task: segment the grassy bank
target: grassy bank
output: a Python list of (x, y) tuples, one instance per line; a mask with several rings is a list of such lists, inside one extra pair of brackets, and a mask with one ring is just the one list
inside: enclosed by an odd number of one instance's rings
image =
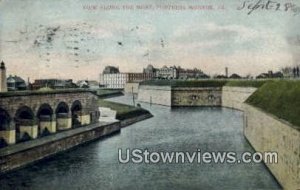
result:
[(227, 81), (223, 80), (152, 80), (148, 81), (145, 81), (139, 84), (144, 85), (163, 86), (180, 87), (221, 87), (225, 85)]
[(103, 98), (111, 97), (114, 96), (123, 95), (122, 91), (121, 90), (107, 89), (100, 89), (96, 91), (98, 97)]
[(300, 112), (300, 81), (269, 81), (264, 85), (259, 88), (256, 92), (247, 99), (246, 103), (250, 104), (276, 116), (279, 118), (287, 121), (294, 125), (298, 126), (300, 130), (300, 116), (299, 118)]
[(162, 86), (181, 87), (221, 87), (225, 86), (242, 87), (254, 87), (258, 88), (262, 86), (264, 84), (270, 80), (151, 80), (149, 81), (145, 81), (140, 84), (143, 85)]
[(123, 120), (128, 119), (133, 117), (142, 115), (146, 114), (150, 114), (150, 112), (142, 108), (132, 106), (119, 103), (111, 102), (103, 99), (99, 99), (98, 101), (98, 105), (102, 107), (107, 107), (117, 111), (117, 114), (116, 119), (121, 120)]
[(270, 80), (231, 80), (226, 83), (226, 86), (239, 87), (253, 87), (258, 88), (265, 84), (265, 83), (269, 81)]

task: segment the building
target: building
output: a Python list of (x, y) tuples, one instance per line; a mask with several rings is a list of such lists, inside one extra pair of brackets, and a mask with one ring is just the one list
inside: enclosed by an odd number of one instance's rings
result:
[(228, 67), (225, 67), (225, 75), (227, 79), (229, 76), (229, 74)]
[(268, 71), (268, 73), (262, 73), (257, 76), (256, 75), (256, 79), (260, 79), (273, 78), (283, 78), (284, 76), (285, 75), (281, 72), (277, 72), (273, 73), (273, 71)]
[(156, 74), (152, 73), (115, 73), (113, 74), (100, 74), (100, 86), (102, 86), (106, 88), (117, 89), (122, 89), (124, 88), (126, 83), (131, 82), (141, 82), (146, 80), (150, 80), (154, 78)]
[(46, 88), (59, 89), (72, 88), (76, 88), (77, 86), (78, 85), (74, 84), (72, 79), (66, 79), (68, 80), (60, 79), (36, 79), (32, 85), (31, 83), (31, 88), (34, 90), (39, 90), (37, 89), (48, 87)]
[(104, 88), (117, 89), (123, 89), (125, 85), (128, 80), (128, 76), (127, 73), (113, 73), (111, 74), (100, 74), (100, 85), (106, 87)]
[(8, 91), (13, 91), (26, 90), (27, 88), (25, 81), (26, 80), (24, 80), (20, 77), (15, 75), (15, 76), (10, 75), (7, 79), (7, 87)]
[(143, 73), (152, 74), (156, 74), (156, 73), (158, 69), (153, 67), (150, 63), (146, 68), (143, 69)]
[(155, 78), (155, 73), (126, 73), (128, 76), (128, 81), (126, 82), (141, 82), (146, 80), (150, 80), (154, 78)]
[(7, 92), (7, 87), (6, 70), (5, 63), (2, 61), (0, 65), (0, 92)]
[(119, 68), (118, 67), (110, 66), (106, 66), (103, 72), (103, 74), (107, 74), (120, 73), (119, 70)]
[(159, 79), (177, 79), (178, 77), (178, 69), (174, 66), (169, 67), (165, 66), (161, 67), (163, 68), (157, 70), (156, 73), (156, 77)]
[(148, 65), (147, 67), (143, 69), (143, 73), (152, 74), (156, 77), (154, 78), (163, 79), (194, 79), (205, 78), (209, 78), (209, 76), (199, 69), (196, 68), (192, 69), (187, 69), (181, 68), (179, 65), (178, 67), (174, 66), (169, 67), (165, 66), (164, 66), (161, 68), (155, 68), (151, 65)]
[[(151, 79), (155, 78), (155, 72), (148, 72), (138, 73), (120, 73), (118, 67), (106, 66), (102, 73), (101, 75), (100, 73), (100, 84), (99, 84), (101, 87), (113, 89), (124, 89), (126, 83), (131, 82), (139, 82), (147, 80), (151, 80)], [(153, 66), (151, 65), (147, 67), (150, 70), (148, 71), (153, 70)]]
[(209, 76), (205, 74), (205, 73), (200, 70), (196, 68), (192, 69), (184, 69), (180, 67), (176, 68), (178, 69), (178, 78), (181, 79), (194, 79), (205, 78), (209, 78)]
[(91, 81), (87, 80), (81, 80), (76, 83), (79, 88), (85, 88), (94, 89), (98, 89), (99, 87), (99, 82), (92, 80)]

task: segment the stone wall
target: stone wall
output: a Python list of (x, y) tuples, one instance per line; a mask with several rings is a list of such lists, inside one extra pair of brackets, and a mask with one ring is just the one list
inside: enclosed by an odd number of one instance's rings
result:
[(222, 89), (215, 87), (207, 87), (209, 88), (201, 87), (196, 87), (192, 88), (192, 87), (187, 88), (181, 87), (159, 86), (140, 85), (138, 95), (138, 101), (168, 106), (221, 106), (222, 100)]
[(155, 86), (141, 85), (139, 86), (138, 97), (138, 101), (143, 102), (151, 103), (160, 105), (171, 106), (171, 87), (169, 86)]
[(134, 94), (137, 94), (139, 89), (139, 83), (126, 83), (124, 88), (124, 92), (127, 93), (132, 93), (132, 90)]
[(249, 141), (256, 151), (262, 152), (269, 151), (273, 152), (274, 151), (278, 153), (278, 164), (266, 164), (267, 166), (279, 182), (283, 187), (285, 189), (300, 189), (300, 131), (290, 124), (277, 118), (276, 117), (250, 105), (244, 104), (244, 133), (246, 137)]
[(221, 106), (222, 100), (221, 101), (222, 95), (222, 89), (220, 88), (208, 87), (210, 88), (199, 87), (197, 88), (172, 88), (171, 97), (171, 105), (174, 106)]
[(257, 90), (257, 88), (249, 87), (234, 87), (224, 86), (222, 89), (222, 106), (239, 110), (243, 111), (243, 102), (245, 102), (248, 97)]
[(98, 98), (96, 95), (90, 92), (76, 92), (76, 91), (68, 93), (68, 91), (64, 92), (57, 91), (57, 93), (53, 93), (45, 94), (41, 93), (31, 94), (8, 94), (6, 97), (6, 94), (1, 94), (0, 103), (0, 108), (1, 108), (7, 111), (12, 119), (15, 115), (17, 110), (22, 106), (26, 106), (32, 109), (34, 115), (36, 115), (41, 105), (46, 104), (50, 105), (54, 112), (60, 102), (65, 102), (71, 110), (72, 105), (77, 99), (81, 104), (84, 110), (85, 111), (89, 112), (93, 111), (98, 110), (97, 100)]
[[(98, 109), (98, 97), (90, 91), (73, 90), (73, 91), (54, 90), (47, 92), (38, 92), (33, 91), (27, 92), (1, 93), (0, 96), (0, 109), (5, 111), (8, 115), (7, 119), (10, 123), (6, 127), (1, 126), (0, 133), (0, 139), (4, 139), (8, 145), (13, 144), (17, 141), (16, 136), (10, 136), (18, 133), (11, 133), (11, 131), (20, 129), (20, 139), (26, 133), (33, 139), (37, 138), (39, 134), (38, 131), (43, 132), (47, 128), (50, 133), (55, 133), (56, 131), (70, 129), (72, 128), (72, 106), (80, 106), (80, 110), (79, 119), (82, 125), (85, 125), (97, 122), (99, 114)], [(26, 109), (26, 113), (33, 118), (28, 120), (32, 123), (24, 125), (19, 121), (16, 123), (17, 114), (22, 109)], [(45, 104), (49, 115), (49, 122), (39, 118), (38, 114), (41, 108), (45, 109)], [(56, 114), (56, 109), (63, 103), (65, 106), (66, 112), (66, 116), (62, 117)], [(18, 118), (18, 121), (25, 118)]]
[(110, 123), (111, 124), (105, 123), (99, 123), (62, 132), (49, 136), (37, 139), (23, 143), (17, 144), (1, 149), (0, 150), (0, 174), (26, 165), (45, 158), (56, 154), (74, 147), (83, 143), (85, 143), (113, 133), (120, 131), (120, 122)]
[(125, 127), (140, 121), (153, 117), (153, 115), (149, 113), (148, 114), (144, 114), (136, 117), (130, 118), (120, 121), (121, 125), (121, 127)]

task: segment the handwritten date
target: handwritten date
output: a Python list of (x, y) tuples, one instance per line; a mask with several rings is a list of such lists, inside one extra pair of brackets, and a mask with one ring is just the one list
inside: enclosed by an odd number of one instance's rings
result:
[(284, 3), (276, 2), (278, 1), (266, 0), (247, 0), (243, 2), (242, 5), (237, 8), (237, 10), (248, 10), (248, 15), (252, 14), (254, 11), (259, 10), (265, 10), (270, 11), (268, 10), (279, 11), (283, 11), (287, 12), (291, 11), (295, 13), (296, 15), (296, 10), (299, 10), (299, 8), (296, 4), (288, 2)]

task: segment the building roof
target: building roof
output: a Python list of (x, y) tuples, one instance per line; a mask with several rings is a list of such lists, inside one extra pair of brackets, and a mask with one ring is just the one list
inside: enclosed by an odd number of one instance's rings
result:
[(119, 72), (119, 68), (112, 66), (106, 66), (104, 70), (103, 69), (103, 74), (120, 73)]
[(7, 79), (7, 82), (10, 83), (11, 82), (12, 83), (16, 82), (14, 83), (19, 83), (17, 82), (21, 83), (25, 83), (25, 79), (24, 81), (21, 77), (15, 75), (15, 76), (10, 75)]

